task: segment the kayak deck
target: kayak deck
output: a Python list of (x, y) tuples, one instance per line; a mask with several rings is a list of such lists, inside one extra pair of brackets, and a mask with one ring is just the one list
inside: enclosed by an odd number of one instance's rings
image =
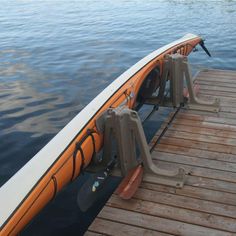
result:
[[(211, 100), (215, 97), (220, 98), (220, 102), (221, 108), (218, 114), (214, 113), (188, 110), (184, 110), (180, 111), (170, 127), (154, 150), (152, 156), (159, 167), (169, 169), (175, 169), (181, 166), (185, 168), (189, 173), (187, 177), (186, 183), (182, 189), (175, 188), (157, 184), (154, 182), (157, 177), (149, 178), (146, 176), (134, 197), (130, 200), (122, 200), (117, 195), (113, 194), (108, 201), (89, 228), (85, 235), (207, 235), (235, 235), (236, 231), (236, 71), (214, 70), (204, 70), (199, 72), (195, 80), (200, 86), (200, 92), (198, 96), (205, 99)], [(162, 129), (162, 127), (154, 137), (151, 143), (155, 142)], [(168, 122), (169, 116), (165, 122)]]

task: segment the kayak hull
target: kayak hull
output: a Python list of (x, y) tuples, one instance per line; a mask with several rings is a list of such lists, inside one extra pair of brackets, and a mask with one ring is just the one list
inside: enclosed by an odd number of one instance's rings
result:
[[(2, 204), (3, 214), (0, 218), (0, 222), (1, 228), (0, 235), (15, 235), (22, 230), (27, 223), (44, 208), (47, 203), (52, 200), (61, 189), (76, 178), (80, 174), (81, 170), (87, 167), (91, 161), (93, 155), (101, 149), (103, 144), (103, 135), (97, 131), (95, 121), (105, 110), (111, 107), (116, 107), (123, 104), (132, 109), (135, 105), (137, 96), (141, 86), (144, 80), (151, 70), (158, 65), (162, 71), (164, 56), (177, 51), (187, 56), (198, 43), (202, 41), (201, 37), (194, 35), (188, 35), (177, 41), (154, 52), (139, 62), (119, 77), (100, 94), (86, 107), (82, 110), (80, 114), (76, 117), (51, 141), (37, 154), (0, 189), (0, 204)], [(80, 147), (76, 151), (76, 145)]]

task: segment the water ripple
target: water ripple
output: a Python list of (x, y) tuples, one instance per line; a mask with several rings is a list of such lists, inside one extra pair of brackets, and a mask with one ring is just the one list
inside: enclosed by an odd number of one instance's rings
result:
[[(63, 127), (90, 101), (120, 74), (140, 59), (155, 49), (189, 32), (200, 34), (207, 39), (206, 44), (214, 57), (208, 58), (201, 50), (191, 56), (191, 60), (196, 67), (214, 67), (224, 69), (236, 69), (236, 32), (235, 28), (236, 16), (236, 2), (227, 0), (204, 1), (184, 0), (127, 0), (116, 1), (102, 0), (71, 1), (57, 0), (53, 1), (49, 0), (41, 1), (27, 0), (12, 1), (2, 0), (0, 11), (0, 138), (0, 186), (17, 171)], [(78, 214), (69, 194), (75, 194), (76, 185), (72, 185), (71, 189), (61, 194), (68, 201), (56, 200), (53, 210), (48, 210), (25, 231), (24, 235), (48, 235), (64, 231), (81, 233), (92, 218), (87, 215)], [(65, 209), (59, 212), (60, 204), (66, 205)], [(85, 217), (83, 226), (76, 223)], [(48, 224), (52, 226), (52, 230), (46, 230)], [(48, 216), (58, 220), (51, 222)]]

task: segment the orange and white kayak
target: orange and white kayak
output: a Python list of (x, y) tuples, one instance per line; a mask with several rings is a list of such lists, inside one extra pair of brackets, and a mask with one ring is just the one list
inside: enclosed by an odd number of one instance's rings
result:
[[(122, 104), (132, 109), (136, 106), (137, 97), (144, 80), (151, 71), (158, 66), (162, 74), (163, 61), (166, 54), (170, 54), (177, 52), (187, 56), (197, 44), (201, 43), (202, 39), (198, 36), (193, 34), (188, 34), (183, 37), (153, 52), (138, 62), (116, 79), (96, 97), (70, 122), (44, 147), (22, 168), (0, 188), (0, 235), (15, 235), (21, 231), (30, 221), (33, 217), (37, 215), (40, 211), (49, 201), (53, 199), (60, 190), (76, 178), (81, 172), (81, 170), (86, 168), (91, 161), (93, 154), (99, 151), (103, 145), (103, 138), (102, 134), (98, 133), (95, 122), (98, 117), (107, 109), (111, 107), (117, 107)], [(79, 149), (75, 148), (79, 145)]]

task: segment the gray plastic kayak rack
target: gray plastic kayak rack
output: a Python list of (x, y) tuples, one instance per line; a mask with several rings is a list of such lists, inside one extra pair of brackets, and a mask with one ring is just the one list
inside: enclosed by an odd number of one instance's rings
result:
[(194, 92), (193, 85), (193, 81), (190, 70), (187, 57), (179, 54), (175, 54), (171, 55), (168, 55), (165, 62), (169, 64), (169, 68), (171, 80), (171, 92), (172, 96), (173, 104), (176, 108), (181, 102), (184, 102), (183, 99), (184, 77), (185, 79), (188, 90), (189, 96), (187, 104), (186, 104), (189, 109), (206, 111), (213, 112), (218, 112), (219, 110), (219, 99), (217, 98), (212, 102), (200, 100), (200, 99), (196, 97)]
[[(146, 99), (145, 104), (159, 104), (160, 106), (177, 107), (181, 104), (185, 102), (185, 107), (189, 109), (196, 110), (212, 112), (219, 112), (220, 106), (220, 101), (217, 97), (213, 102), (205, 101), (196, 97), (193, 86), (193, 80), (188, 62), (187, 57), (178, 53), (174, 54), (165, 56), (163, 72), (161, 83), (160, 82), (159, 96)], [(185, 81), (188, 91), (189, 95), (187, 102), (186, 102), (183, 94), (184, 86)], [(165, 92), (167, 89), (169, 96), (165, 96)], [(169, 80), (169, 88), (167, 85)]]
[[(143, 165), (146, 174), (153, 179), (153, 174), (155, 177), (155, 182), (161, 184), (173, 186), (181, 188), (184, 184), (186, 174), (183, 168), (176, 169), (176, 171), (172, 171), (160, 168), (153, 162), (143, 129), (142, 124), (137, 112), (121, 105), (116, 108), (111, 108), (105, 111), (96, 121), (96, 125), (99, 132), (104, 134), (103, 156), (100, 163), (94, 161), (95, 165), (90, 165), (90, 169), (95, 170), (102, 166), (104, 168), (111, 161), (115, 149), (117, 156), (118, 168), (120, 173), (123, 177), (127, 175), (129, 171), (141, 164)], [(165, 58), (162, 79), (160, 84), (158, 96), (149, 98), (143, 103), (164, 106), (181, 107), (184, 103), (186, 108), (214, 112), (219, 112), (219, 99), (217, 99), (213, 102), (203, 101), (197, 98), (194, 92), (192, 79), (190, 69), (188, 65), (187, 57), (176, 53), (178, 54), (168, 55)], [(184, 87), (184, 82), (185, 80), (188, 90), (188, 98), (187, 103), (183, 93)], [(166, 96), (165, 91), (169, 91), (169, 96)], [(169, 87), (166, 85), (169, 80)]]
[(142, 163), (145, 171), (148, 175), (154, 175), (157, 177), (155, 182), (166, 185), (173, 186), (181, 188), (183, 186), (185, 178), (185, 170), (182, 168), (177, 169), (176, 171), (172, 171), (159, 168), (158, 166), (154, 164), (150, 153), (149, 147), (147, 143), (142, 124), (137, 112), (133, 110), (127, 108), (121, 107), (113, 109), (109, 109), (97, 120), (96, 124), (99, 131), (100, 132), (104, 133), (104, 143), (103, 156), (102, 161), (104, 166), (109, 163), (112, 157), (114, 149), (114, 142), (115, 144), (117, 153), (118, 167), (122, 176), (126, 176), (130, 170), (136, 167)]

